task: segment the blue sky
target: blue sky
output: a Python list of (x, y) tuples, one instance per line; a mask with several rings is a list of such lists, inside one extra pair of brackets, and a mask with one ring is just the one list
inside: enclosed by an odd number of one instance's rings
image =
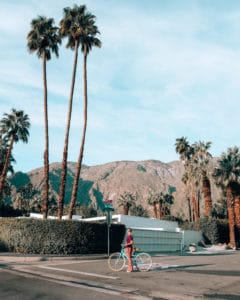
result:
[[(14, 166), (15, 170), (28, 171), (43, 165), (44, 138), (42, 64), (35, 54), (29, 55), (26, 46), (26, 36), (30, 29), (30, 21), (39, 15), (54, 18), (57, 26), (62, 16), (62, 9), (67, 6), (72, 7), (74, 3), (87, 5), (89, 11), (95, 14), (97, 18), (96, 22), (101, 32), (102, 49), (93, 49), (88, 58), (88, 80), (89, 110), (87, 136), (84, 157), (84, 164), (93, 165), (119, 160), (138, 160), (155, 159), (167, 162), (178, 159), (174, 146), (176, 138), (184, 136), (192, 143), (198, 141), (212, 141), (211, 154), (218, 156), (232, 146), (239, 146), (240, 50), (240, 2), (215, 0), (204, 1), (144, 0), (89, 0), (84, 2), (56, 0), (14, 0), (6, 1), (2, 0), (0, 14), (0, 117), (14, 108), (23, 110), (29, 115), (31, 122), (29, 144), (18, 143), (14, 148), (14, 156), (17, 162)], [(73, 51), (65, 49), (66, 39), (60, 49), (60, 58), (53, 57), (47, 66), (49, 102), (50, 162), (61, 162), (62, 156), (70, 84), (73, 61)], [(80, 54), (76, 84), (69, 150), (69, 161), (77, 161), (81, 138), (83, 92), (82, 81), (82, 57)]]

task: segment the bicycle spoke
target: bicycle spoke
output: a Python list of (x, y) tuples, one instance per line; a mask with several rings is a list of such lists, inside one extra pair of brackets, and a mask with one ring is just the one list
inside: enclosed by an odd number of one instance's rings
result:
[(125, 264), (125, 257), (120, 253), (119, 252), (111, 254), (108, 260), (108, 265), (111, 270), (116, 271), (120, 271), (124, 268)]
[(138, 254), (137, 254), (135, 259), (137, 267), (140, 271), (147, 271), (151, 268), (152, 264), (152, 260), (150, 255), (147, 253), (140, 253)]

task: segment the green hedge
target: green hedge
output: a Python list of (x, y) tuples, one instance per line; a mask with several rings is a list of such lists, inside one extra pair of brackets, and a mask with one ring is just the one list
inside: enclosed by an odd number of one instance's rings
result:
[(211, 218), (204, 218), (199, 220), (199, 227), (202, 232), (205, 239), (207, 243), (215, 244), (222, 243), (229, 243), (229, 231), (228, 220), (223, 220)]
[[(229, 229), (228, 220), (226, 219), (220, 219), (210, 218), (204, 217), (206, 218), (201, 218), (199, 221), (199, 230), (201, 230), (206, 243), (212, 244), (225, 243), (229, 244)], [(194, 230), (196, 225), (192, 222), (186, 222), (181, 225), (181, 229), (186, 230)], [(240, 230), (236, 229), (235, 234), (236, 232), (236, 241), (239, 246), (240, 244)]]
[[(46, 220), (26, 219), (2, 218), (0, 221), (0, 250), (12, 251), (13, 252), (35, 254), (75, 254), (98, 253), (107, 253), (107, 224), (93, 223), (65, 220)], [(125, 235), (125, 226), (120, 224), (112, 224), (110, 228), (110, 252), (118, 251)]]

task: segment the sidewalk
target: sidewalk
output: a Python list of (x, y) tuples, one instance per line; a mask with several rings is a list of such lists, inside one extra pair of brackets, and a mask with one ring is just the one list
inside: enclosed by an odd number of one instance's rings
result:
[(13, 263), (20, 263), (44, 261), (48, 261), (69, 260), (85, 260), (89, 259), (93, 260), (102, 259), (107, 259), (107, 254), (92, 254), (66, 255), (62, 255), (34, 254), (21, 254), (9, 252), (0, 252), (0, 262)]

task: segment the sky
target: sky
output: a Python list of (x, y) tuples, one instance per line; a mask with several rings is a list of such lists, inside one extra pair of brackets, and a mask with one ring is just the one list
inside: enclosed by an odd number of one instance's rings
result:
[[(230, 147), (239, 146), (240, 123), (239, 119), (240, 81), (240, 1), (228, 0), (181, 0), (86, 0), (85, 2), (57, 0), (0, 0), (0, 118), (13, 109), (22, 110), (29, 115), (31, 124), (29, 141), (26, 145), (21, 142), (14, 145), (13, 155), (15, 159), (14, 170), (25, 172), (43, 166), (44, 132), (42, 62), (35, 54), (29, 54), (26, 44), (31, 20), (40, 15), (53, 18), (57, 27), (63, 15), (63, 7), (85, 4), (90, 12), (96, 16), (96, 23), (101, 33), (102, 48), (93, 48), (88, 57), (88, 124), (83, 163), (90, 166), (123, 160), (142, 160), (155, 159), (166, 163), (178, 159), (175, 149), (176, 139), (184, 136), (192, 143), (200, 141), (212, 141), (211, 152), (213, 156), (219, 156)], [(61, 162), (64, 140), (74, 52), (66, 48), (66, 40), (63, 40), (59, 53), (59, 58), (53, 57), (47, 64), (49, 122), (49, 163)], [(77, 162), (81, 141), (83, 118), (83, 57), (80, 53), (77, 73), (71, 129), (68, 161)]]

